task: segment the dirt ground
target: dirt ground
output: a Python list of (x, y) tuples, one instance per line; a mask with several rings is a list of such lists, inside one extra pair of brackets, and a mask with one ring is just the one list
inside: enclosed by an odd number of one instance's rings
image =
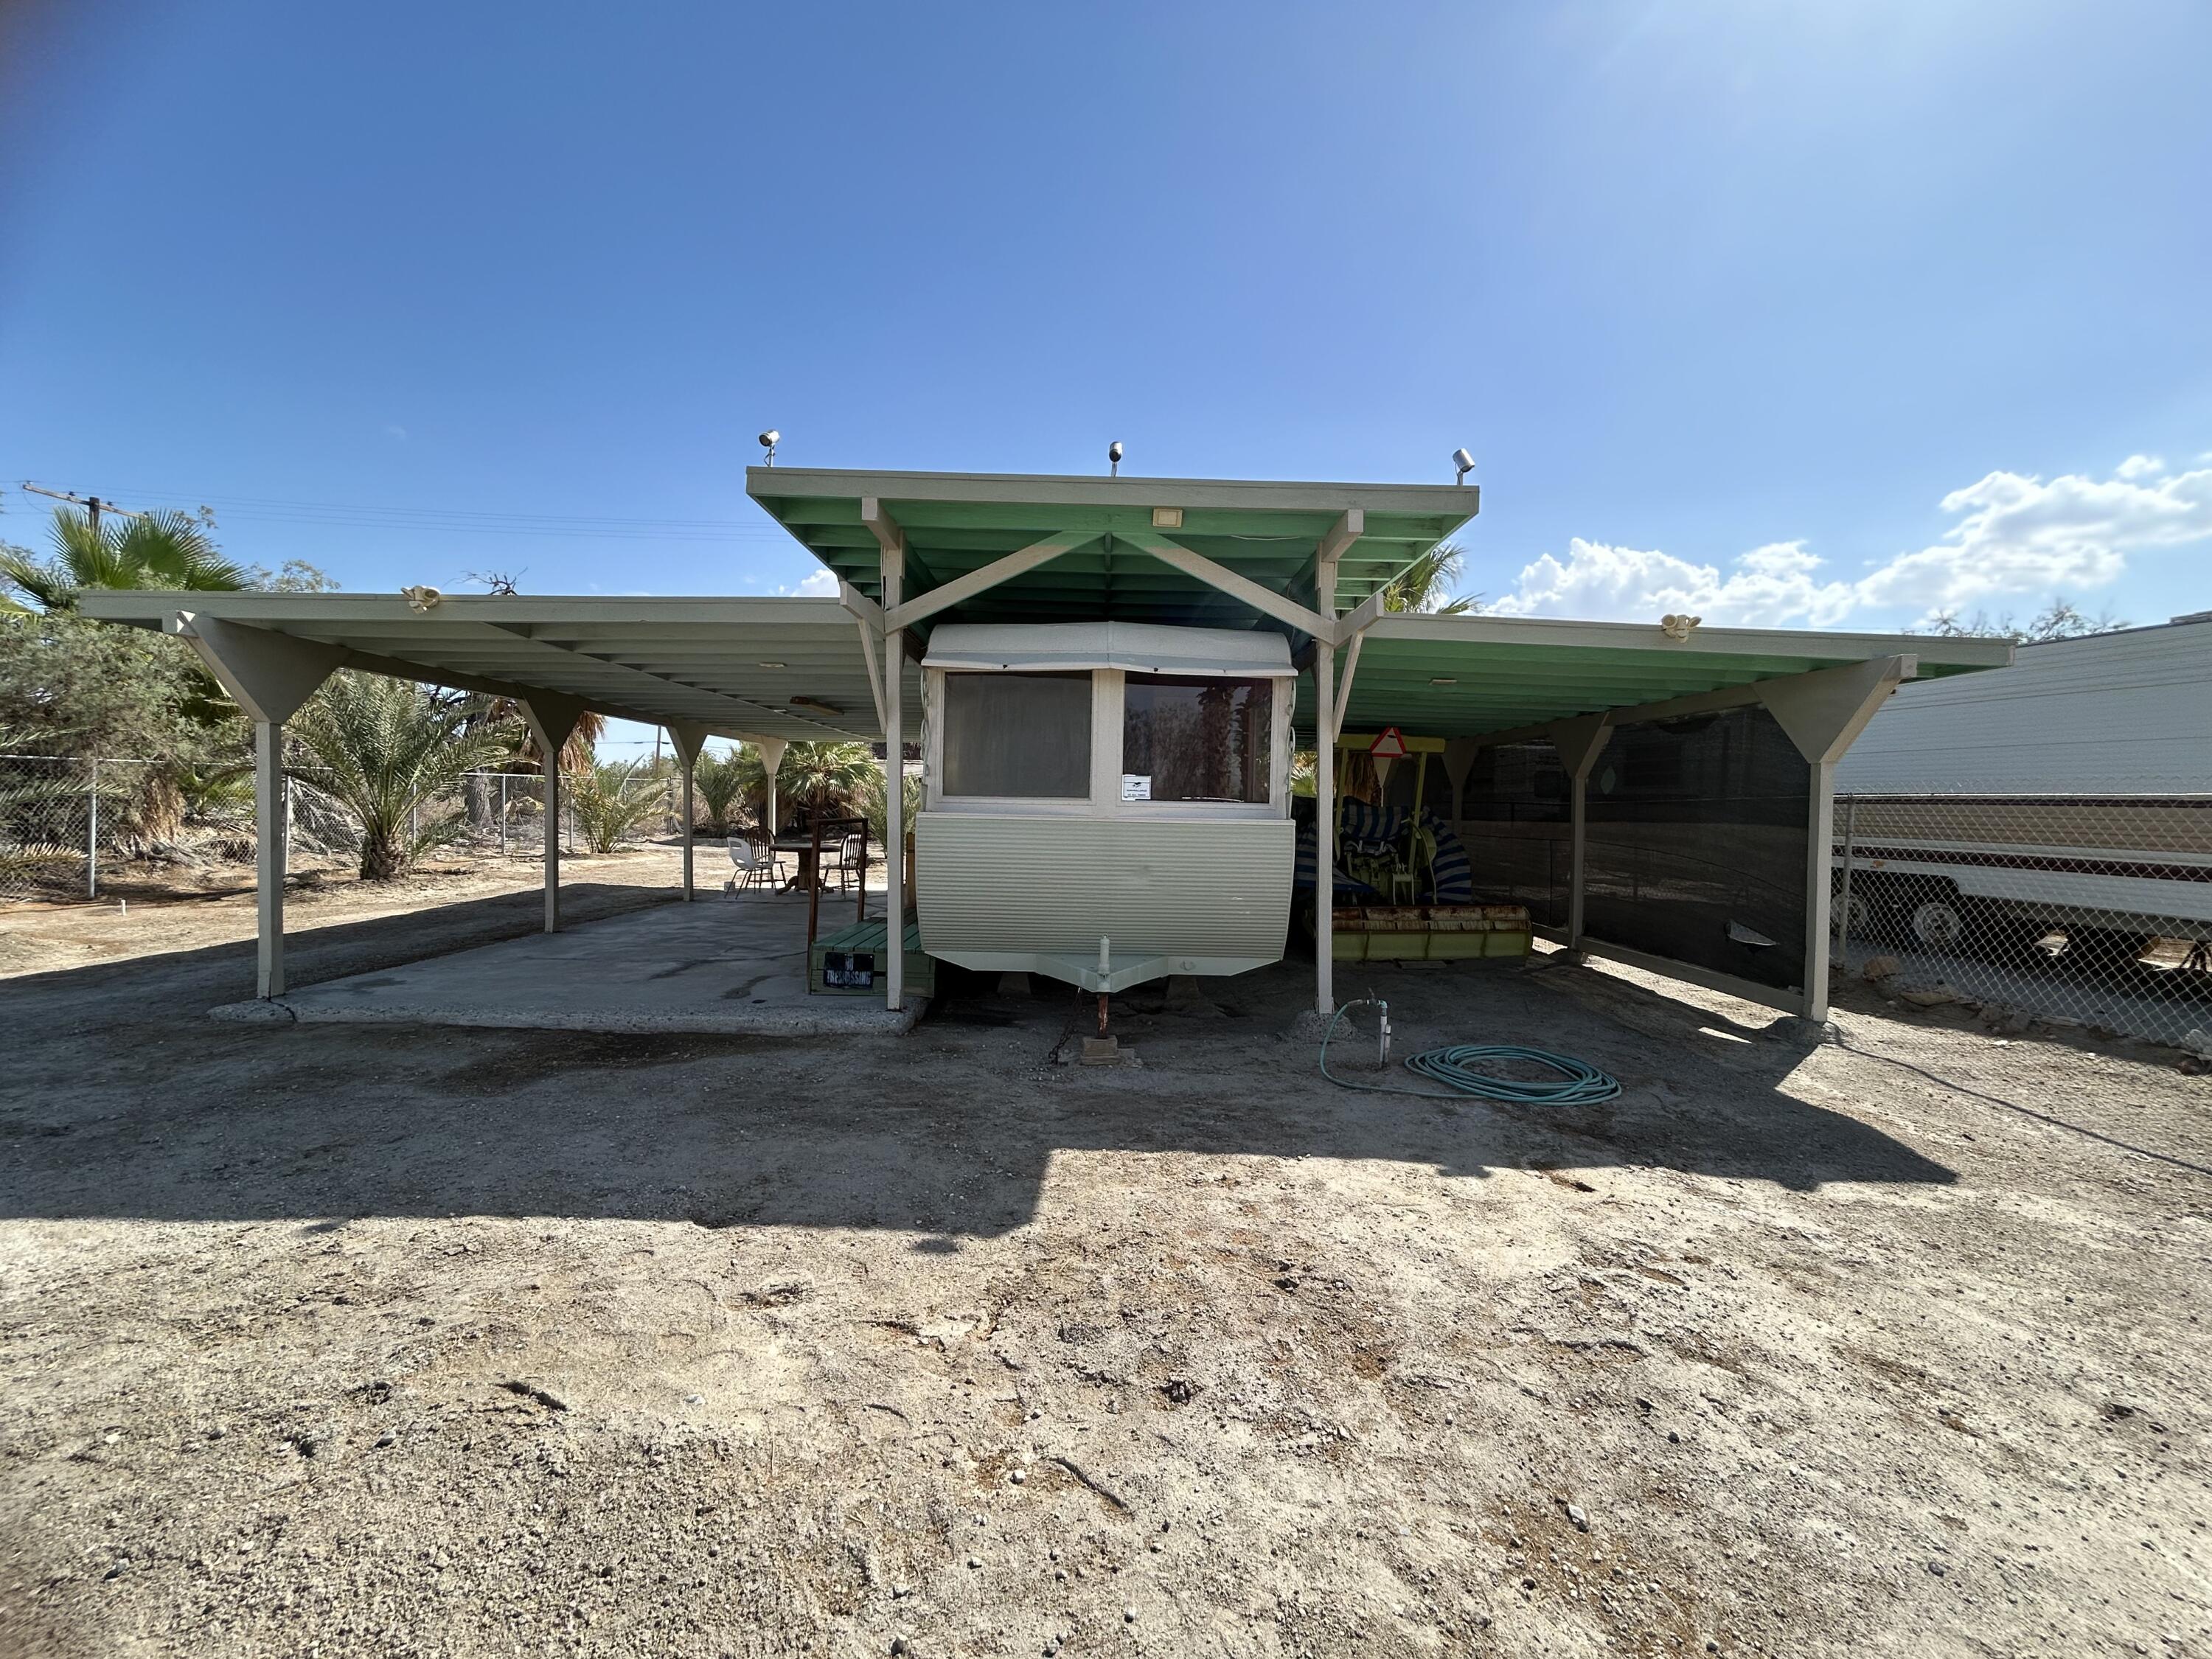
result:
[[(1309, 966), (1124, 1001), (1139, 1069), (1056, 1067), (1048, 1058), (1078, 1010), (1062, 995), (953, 994), (908, 1039), (755, 1042), (329, 1025), (234, 1026), (203, 1015), (251, 983), (250, 928), (164, 914), (125, 943), (50, 915), (0, 919), (0, 1655), (2212, 1654), (2206, 1439), (2212, 1084), (2148, 1047), (1988, 1035), (1963, 1018), (1847, 997), (1833, 1041), (1747, 1005), (1612, 969), (1487, 963), (1359, 971), (1390, 1002), (1401, 1053), (1448, 1041), (1529, 1041), (1589, 1058), (1626, 1085), (1610, 1105), (1563, 1112), (1439, 1103), (1334, 1088), (1293, 1027)], [(532, 873), (426, 916), (373, 915), (393, 894), (334, 896), (295, 909), (294, 974), (303, 982), (535, 925)], [(610, 868), (577, 872), (576, 918), (665, 896)]]

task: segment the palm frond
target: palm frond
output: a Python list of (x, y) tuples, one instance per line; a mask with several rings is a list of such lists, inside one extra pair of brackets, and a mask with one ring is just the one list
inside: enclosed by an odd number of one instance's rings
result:
[(1455, 544), (1444, 541), (1422, 554), (1394, 577), (1384, 589), (1383, 607), (1386, 611), (1451, 616), (1480, 611), (1480, 596), (1450, 598), (1450, 591), (1464, 571), (1464, 552)]
[(245, 587), (248, 576), (244, 568), (223, 557), (197, 519), (187, 514), (175, 511), (151, 514), (127, 520), (114, 538), (115, 556), (149, 586), (196, 591), (233, 591)]

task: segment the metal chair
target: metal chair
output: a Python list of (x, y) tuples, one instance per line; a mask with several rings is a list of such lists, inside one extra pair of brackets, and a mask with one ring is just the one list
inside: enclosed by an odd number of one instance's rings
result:
[(855, 834), (845, 836), (839, 843), (836, 855), (839, 889), (841, 892), (851, 890), (852, 881), (865, 878), (862, 862), (864, 854), (861, 836)]
[(765, 889), (774, 885), (775, 875), (772, 854), (765, 855), (749, 836), (738, 833), (726, 836), (726, 846), (734, 868), (732, 875), (726, 884), (725, 893), (733, 897), (741, 889), (758, 885)]

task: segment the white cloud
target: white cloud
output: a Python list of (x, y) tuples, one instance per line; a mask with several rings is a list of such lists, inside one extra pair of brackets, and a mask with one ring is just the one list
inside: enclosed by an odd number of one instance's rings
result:
[(1822, 562), (1799, 542), (1771, 544), (1739, 556), (1729, 572), (1657, 551), (1646, 551), (1573, 538), (1564, 562), (1547, 553), (1522, 570), (1516, 590), (1496, 606), (1504, 614), (1656, 621), (1664, 614), (1686, 611), (1716, 625), (1776, 626), (1800, 621), (1815, 626), (1832, 624), (1850, 611), (1856, 601), (1849, 583), (1819, 581), (1813, 574)]
[(2116, 468), (2117, 476), (2121, 479), (2132, 481), (2142, 477), (2160, 474), (2166, 470), (2163, 458), (2138, 453), (2130, 455)]
[(826, 567), (811, 571), (792, 590), (797, 596), (810, 597), (836, 598), (839, 592), (839, 580), (836, 574)]
[(1893, 556), (1859, 580), (1821, 579), (1822, 561), (1799, 541), (1770, 544), (1738, 556), (1726, 569), (1670, 555), (1573, 539), (1564, 561), (1547, 553), (1526, 567), (1498, 608), (1502, 613), (1652, 621), (1670, 611), (1687, 611), (1718, 626), (1834, 625), (1856, 612), (1911, 611), (1922, 615), (2006, 596), (2039, 598), (2106, 586), (2122, 574), (2130, 553), (2173, 547), (2212, 537), (2212, 469), (2190, 471), (2148, 483), (2140, 481), (2162, 468), (2135, 456), (2110, 481), (2069, 474), (2049, 480), (1998, 471), (1942, 499), (1940, 508), (1960, 521), (1936, 543)]

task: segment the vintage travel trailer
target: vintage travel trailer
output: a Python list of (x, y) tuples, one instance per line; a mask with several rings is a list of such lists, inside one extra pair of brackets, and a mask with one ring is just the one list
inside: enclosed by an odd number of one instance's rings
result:
[(926, 805), (915, 825), (916, 910), (930, 955), (972, 969), (1039, 972), (1092, 991), (1113, 992), (1161, 975), (1237, 974), (1280, 959), (1287, 932), (1294, 848), (1288, 784), (1296, 672), (1283, 635), (1106, 621), (1022, 625), (947, 623), (934, 631), (923, 659)]

